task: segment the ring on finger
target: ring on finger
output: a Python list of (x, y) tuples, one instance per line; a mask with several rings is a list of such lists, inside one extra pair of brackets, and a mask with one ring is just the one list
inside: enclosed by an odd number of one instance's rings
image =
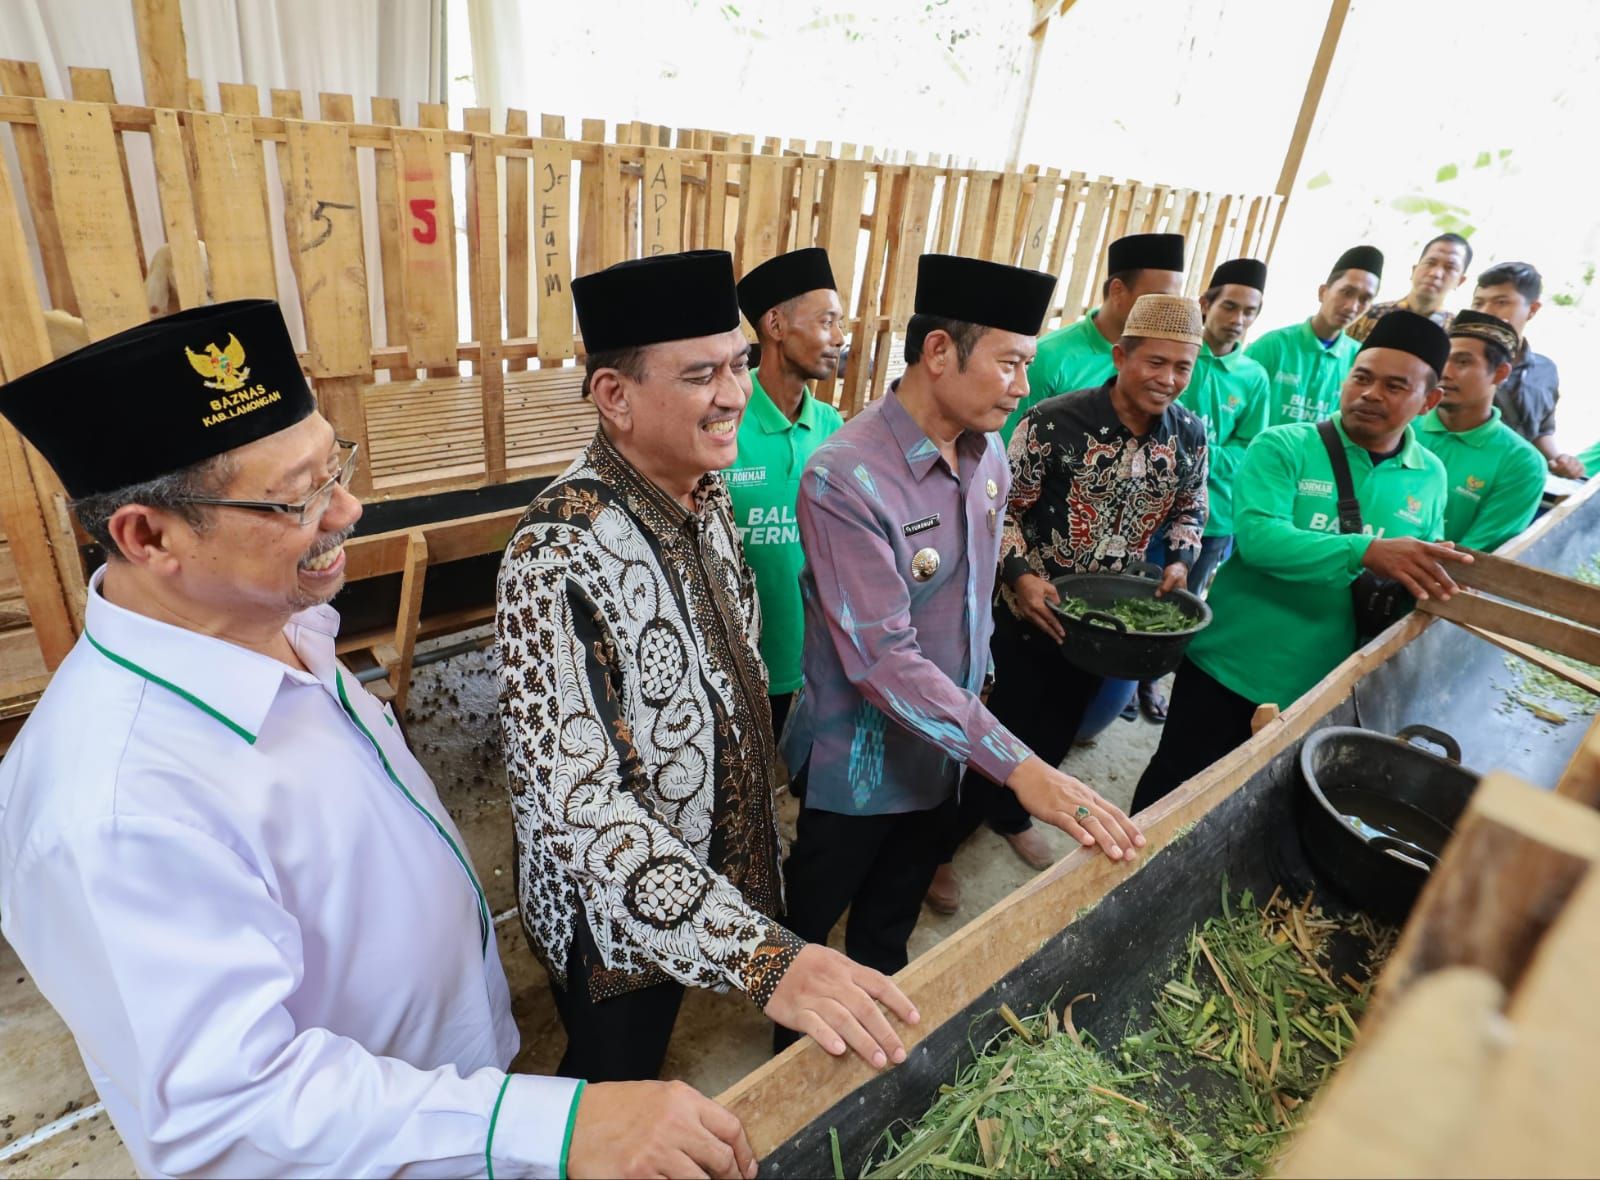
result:
[(1089, 808), (1083, 805), (1079, 805), (1076, 810), (1075, 815), (1080, 821), (1089, 817), (1091, 813)]

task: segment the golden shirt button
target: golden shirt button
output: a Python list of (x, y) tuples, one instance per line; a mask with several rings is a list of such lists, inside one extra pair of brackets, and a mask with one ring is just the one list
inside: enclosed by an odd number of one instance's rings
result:
[(987, 495), (991, 498), (997, 497), (998, 491), (998, 486), (995, 480), (991, 478), (986, 482), (986, 489)]
[(917, 551), (911, 559), (911, 572), (914, 579), (920, 582), (925, 582), (932, 578), (940, 566), (940, 556), (936, 549), (929, 547)]

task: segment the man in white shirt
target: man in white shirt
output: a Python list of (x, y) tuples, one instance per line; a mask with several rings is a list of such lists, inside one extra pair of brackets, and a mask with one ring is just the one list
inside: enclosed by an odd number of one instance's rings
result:
[(216, 305), (147, 323), (69, 355), (0, 389), (0, 410), (58, 471), (83, 525), (110, 557), (92, 579), (84, 631), (0, 767), (0, 928), (73, 1033), (99, 1095), (143, 1175), (477, 1175), (755, 1174), (738, 1120), (684, 1085), (611, 1085), (505, 1073), (519, 1043), (485, 897), (457, 830), (385, 706), (365, 692), (334, 658), (337, 615), (326, 603), (344, 583), (344, 550), (361, 508), (346, 488), (357, 457), (316, 411), (276, 303), (257, 299)]

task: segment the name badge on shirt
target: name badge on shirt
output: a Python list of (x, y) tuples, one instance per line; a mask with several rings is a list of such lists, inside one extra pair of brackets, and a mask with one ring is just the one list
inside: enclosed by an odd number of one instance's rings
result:
[(939, 526), (941, 519), (940, 514), (936, 513), (902, 525), (903, 535), (910, 537)]

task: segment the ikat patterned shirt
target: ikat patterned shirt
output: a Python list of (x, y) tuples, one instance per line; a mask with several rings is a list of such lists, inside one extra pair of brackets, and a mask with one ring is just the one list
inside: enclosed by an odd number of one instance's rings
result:
[[(694, 512), (646, 480), (599, 431), (586, 453), (535, 498), (509, 544), (499, 581), (497, 627), (501, 664), (500, 713), (516, 834), (519, 908), (530, 945), (555, 980), (601, 999), (667, 980), (716, 989), (736, 986), (763, 1007), (803, 944), (775, 920), (782, 907), (766, 674), (758, 653), (759, 607), (720, 476), (708, 474), (696, 489)], [(579, 916), (586, 920), (602, 960), (588, 981), (566, 980), (569, 950)]]
[(805, 806), (841, 814), (887, 814), (932, 809), (953, 795), (964, 763), (1002, 784), (1031, 752), (989, 713), (977, 697), (988, 671), (999, 532), (1009, 475), (998, 435), (967, 433), (957, 441), (957, 470), (953, 470), (891, 390), (850, 420), (812, 455), (803, 472), (796, 515), (807, 560), (800, 579), (805, 616), (804, 681), (784, 734), (784, 755), (794, 771), (809, 763)]
[(1120, 420), (1111, 404), (1111, 380), (1104, 385), (1063, 394), (1040, 403), (1023, 419), (1008, 448), (1013, 481), (1006, 507), (1001, 555), (1002, 599), (1015, 613), (1016, 605), (1010, 586), (1028, 572), (1052, 579), (1069, 573), (1118, 572), (1130, 561), (1142, 559), (1152, 537), (1162, 530), (1170, 553), (1191, 566), (1197, 560), (1207, 513), (1208, 452), (1205, 427), (1198, 417), (1177, 403), (1170, 405), (1147, 436), (1135, 436)]

